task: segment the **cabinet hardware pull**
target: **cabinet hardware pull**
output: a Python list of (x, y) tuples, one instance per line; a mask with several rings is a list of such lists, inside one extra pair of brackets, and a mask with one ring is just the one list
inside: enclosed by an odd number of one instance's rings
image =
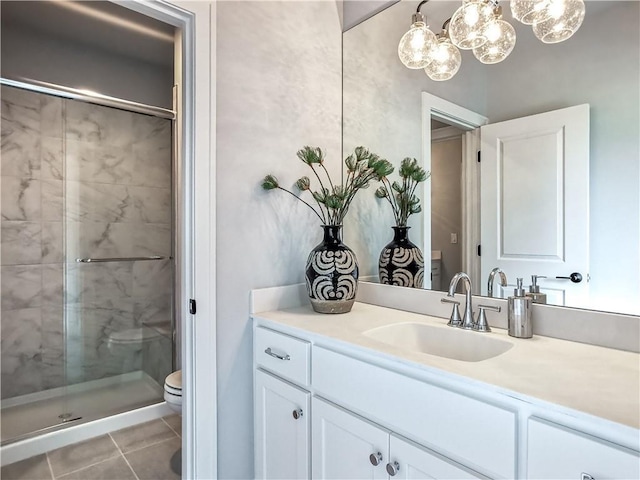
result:
[(595, 480), (595, 478), (589, 474), (584, 472), (582, 473), (581, 474), (581, 480)]
[(387, 473), (391, 476), (395, 476), (399, 471), (400, 470), (400, 466), (398, 462), (394, 461), (393, 463), (389, 463), (386, 465), (386, 469)]
[(373, 466), (377, 466), (383, 461), (383, 457), (380, 451), (376, 453), (372, 453), (369, 457), (370, 462)]
[(280, 360), (290, 360), (290, 356), (287, 354), (281, 355), (272, 351), (271, 347), (268, 347), (265, 351), (265, 353), (271, 356)]
[(293, 410), (292, 414), (294, 419), (296, 419), (296, 420), (302, 417), (303, 415), (303, 410), (299, 408), (294, 410)]

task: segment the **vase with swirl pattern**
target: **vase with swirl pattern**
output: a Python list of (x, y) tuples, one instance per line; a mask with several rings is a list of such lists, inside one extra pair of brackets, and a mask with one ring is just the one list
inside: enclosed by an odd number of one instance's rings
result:
[(408, 231), (410, 227), (405, 227), (393, 226), (394, 233), (394, 237), (393, 241), (386, 245), (380, 254), (379, 263), (379, 280), (383, 284), (409, 287), (414, 288), (422, 288), (424, 280), (424, 259), (421, 250), (408, 239)]
[(310, 301), (314, 310), (320, 313), (336, 314), (349, 312), (353, 305), (357, 291), (357, 284), (359, 271), (356, 257), (353, 251), (342, 242), (341, 237), (342, 226), (323, 225), (324, 235), (323, 241), (310, 252), (306, 265), (305, 279)]

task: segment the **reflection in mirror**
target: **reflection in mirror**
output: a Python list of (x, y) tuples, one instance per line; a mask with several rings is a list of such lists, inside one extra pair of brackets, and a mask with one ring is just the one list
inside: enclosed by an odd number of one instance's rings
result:
[[(445, 290), (450, 276), (461, 270), (470, 272), (476, 293), (486, 295), (486, 272), (499, 266), (506, 272), (509, 285), (503, 289), (497, 285), (493, 291), (502, 296), (510, 295), (518, 276), (528, 285), (532, 275), (545, 275), (538, 282), (549, 303), (640, 315), (640, 69), (640, 3), (631, 1), (587, 1), (585, 23), (567, 42), (550, 45), (540, 43), (529, 27), (513, 21), (507, 7), (504, 14), (517, 30), (517, 41), (514, 51), (503, 63), (483, 66), (466, 50), (457, 76), (443, 83), (430, 80), (423, 71), (404, 68), (397, 55), (397, 43), (408, 27), (418, 2), (401, 1), (343, 33), (343, 144), (345, 153), (363, 144), (397, 166), (404, 157), (417, 157), (432, 174), (421, 193), (424, 214), (410, 217), (410, 239), (425, 251), (425, 264), (435, 257), (433, 284), (427, 270), (424, 287)], [(424, 111), (423, 91), (484, 117), (490, 124), (588, 104), (588, 196), (581, 200), (586, 212), (586, 231), (580, 240), (588, 261), (581, 269), (560, 268), (553, 256), (565, 258), (568, 248), (561, 234), (578, 221), (573, 210), (557, 215), (556, 250), (546, 260), (547, 271), (531, 266), (516, 271), (500, 265), (481, 264), (484, 256), (477, 256), (477, 244), (482, 243), (482, 253), (492, 249), (502, 260), (508, 253), (500, 246), (486, 244), (480, 196), (497, 191), (499, 185), (487, 186), (479, 166), (470, 162), (474, 148), (486, 150), (479, 131), (470, 130), (460, 134), (440, 124), (431, 133), (432, 118), (449, 125), (454, 124)], [(355, 249), (361, 267), (361, 278), (376, 280), (379, 251), (392, 239), (393, 218), (388, 208), (375, 198), (372, 189), (359, 197), (345, 228), (345, 242)], [(518, 201), (508, 202), (509, 217), (519, 220), (516, 226), (501, 224), (496, 230), (514, 228), (521, 237), (528, 237), (529, 228), (550, 211), (549, 193), (556, 195), (556, 205), (565, 205), (570, 185), (563, 163), (556, 165), (555, 188), (543, 187), (525, 191), (526, 182), (519, 186)], [(430, 1), (422, 10), (435, 31), (457, 7), (458, 2)], [(571, 281), (554, 277), (568, 277), (573, 273), (581, 273), (586, 291), (573, 299), (553, 293), (564, 290)], [(529, 150), (525, 163), (519, 163), (520, 179), (539, 173), (537, 150)], [(558, 147), (567, 148), (562, 127)]]

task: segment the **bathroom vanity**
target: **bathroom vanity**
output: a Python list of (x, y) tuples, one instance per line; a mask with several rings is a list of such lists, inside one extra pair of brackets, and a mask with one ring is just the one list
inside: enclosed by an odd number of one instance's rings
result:
[(572, 478), (579, 479), (640, 478), (640, 356), (636, 353), (539, 336), (527, 340), (511, 338), (501, 328), (487, 334), (447, 328), (447, 319), (357, 302), (350, 313), (342, 315), (316, 315), (294, 287), (253, 291), (254, 348), (255, 478)]

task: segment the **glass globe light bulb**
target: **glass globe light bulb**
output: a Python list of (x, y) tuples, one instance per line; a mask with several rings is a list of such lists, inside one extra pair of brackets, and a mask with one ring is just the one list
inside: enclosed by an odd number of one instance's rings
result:
[(401, 61), (407, 68), (414, 69), (418, 69), (426, 67), (429, 62), (429, 54), (437, 42), (436, 36), (423, 21), (414, 21), (410, 29), (404, 34), (399, 43), (398, 48), (398, 55)]
[(487, 38), (487, 42), (481, 46), (473, 49), (474, 56), (481, 62), (485, 64), (494, 64), (502, 61), (513, 51), (516, 41), (516, 32), (512, 25), (501, 19), (497, 19), (489, 25), (485, 31)]
[(530, 25), (534, 23), (546, 20), (550, 15), (548, 10), (549, 4), (549, 0), (512, 0), (510, 3), (511, 7), (511, 11), (514, 18), (524, 24)]
[(585, 16), (585, 5), (583, 0), (550, 0), (548, 8), (550, 15), (548, 19), (533, 24), (533, 30), (536, 37), (545, 43), (557, 43), (568, 39), (580, 28)]
[(424, 69), (429, 78), (435, 81), (443, 81), (448, 80), (454, 76), (458, 71), (461, 65), (462, 58), (459, 50), (450, 41), (448, 37), (440, 37), (439, 42), (433, 50), (431, 55), (432, 59), (428, 66)]
[(453, 15), (449, 26), (449, 35), (452, 43), (459, 48), (467, 50), (481, 46), (486, 40), (484, 31), (488, 23), (493, 20), (493, 7), (484, 0), (467, 0), (463, 4)]

